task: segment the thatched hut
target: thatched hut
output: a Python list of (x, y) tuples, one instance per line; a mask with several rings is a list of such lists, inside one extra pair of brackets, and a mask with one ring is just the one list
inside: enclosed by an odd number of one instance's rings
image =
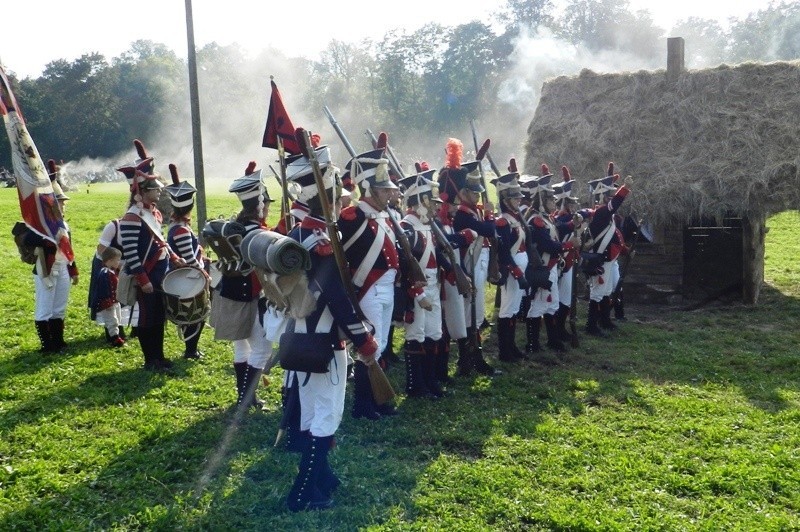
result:
[[(633, 191), (625, 208), (644, 218), (651, 230), (651, 243), (640, 243), (626, 280), (626, 296), (652, 300), (659, 294), (677, 294), (691, 299), (706, 298), (740, 289), (743, 302), (756, 303), (763, 280), (765, 221), (770, 214), (800, 207), (800, 62), (777, 62), (766, 64), (751, 63), (692, 71), (646, 71), (600, 75), (584, 69), (578, 76), (556, 78), (544, 84), (541, 99), (528, 130), (524, 170), (534, 175), (543, 161), (553, 168), (567, 165), (580, 186), (603, 175), (608, 162), (613, 160), (622, 175), (634, 175)], [(579, 187), (582, 199), (587, 199), (587, 187)]]

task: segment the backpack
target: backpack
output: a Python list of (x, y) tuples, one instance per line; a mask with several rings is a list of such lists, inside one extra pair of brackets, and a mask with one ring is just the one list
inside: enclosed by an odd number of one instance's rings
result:
[(20, 256), (20, 258), (23, 262), (31, 265), (36, 264), (37, 257), (36, 252), (36, 248), (25, 244), (25, 239), (30, 230), (24, 222), (16, 222), (12, 229), (12, 234)]

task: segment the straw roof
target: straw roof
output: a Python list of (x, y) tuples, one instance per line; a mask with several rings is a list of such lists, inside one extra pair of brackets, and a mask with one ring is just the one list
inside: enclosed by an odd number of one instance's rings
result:
[(620, 174), (634, 176), (633, 193), (625, 203), (654, 223), (683, 223), (702, 215), (719, 219), (726, 214), (768, 215), (800, 206), (800, 61), (763, 64), (750, 63), (682, 73), (676, 81), (667, 81), (665, 70), (601, 75), (585, 69), (578, 76), (556, 78), (544, 84), (540, 101), (527, 133), (525, 173), (537, 174), (541, 163), (547, 163), (554, 174), (561, 165), (569, 166), (582, 202), (589, 198), (585, 182), (604, 176), (608, 161), (614, 161)]

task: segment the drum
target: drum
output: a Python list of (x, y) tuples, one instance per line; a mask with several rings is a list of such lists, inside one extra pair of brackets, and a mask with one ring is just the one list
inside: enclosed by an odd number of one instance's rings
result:
[(166, 314), (167, 319), (178, 325), (190, 325), (203, 321), (210, 312), (209, 282), (203, 271), (198, 268), (188, 266), (173, 270), (167, 273), (162, 282)]

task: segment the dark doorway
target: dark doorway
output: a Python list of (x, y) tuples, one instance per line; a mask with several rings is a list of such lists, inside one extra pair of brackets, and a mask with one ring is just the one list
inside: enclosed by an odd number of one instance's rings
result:
[(700, 299), (719, 296), (735, 290), (740, 290), (743, 285), (743, 234), (741, 218), (730, 217), (722, 219), (722, 225), (712, 220), (703, 220), (684, 229), (683, 294), (686, 299)]

